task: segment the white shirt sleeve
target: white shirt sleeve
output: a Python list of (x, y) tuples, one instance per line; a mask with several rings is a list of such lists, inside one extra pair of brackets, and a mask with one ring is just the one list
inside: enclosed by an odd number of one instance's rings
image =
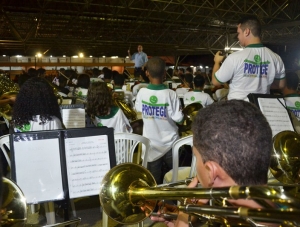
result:
[(229, 57), (231, 56), (228, 56), (223, 63), (218, 71), (214, 75), (217, 81), (221, 83), (225, 83), (230, 80), (231, 80), (234, 75), (234, 64), (232, 60), (233, 59)]

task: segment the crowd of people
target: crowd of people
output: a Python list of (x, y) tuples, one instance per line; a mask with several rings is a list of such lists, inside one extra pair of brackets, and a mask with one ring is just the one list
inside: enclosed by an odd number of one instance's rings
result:
[[(143, 136), (151, 140), (151, 147), (148, 158), (148, 168), (153, 175), (157, 183), (162, 183), (164, 173), (172, 168), (172, 146), (179, 138), (178, 127), (184, 120), (183, 108), (193, 103), (200, 103), (203, 107), (198, 113), (193, 122), (193, 152), (196, 157), (197, 176), (188, 187), (195, 187), (199, 182), (204, 187), (217, 187), (237, 185), (266, 185), (272, 145), (272, 132), (266, 119), (257, 107), (248, 102), (247, 95), (251, 93), (269, 94), (271, 89), (277, 89), (285, 96), (286, 106), (300, 119), (300, 96), (298, 91), (299, 77), (293, 72), (285, 73), (284, 65), (280, 57), (261, 43), (261, 25), (255, 17), (251, 16), (242, 19), (238, 24), (237, 31), (239, 42), (246, 49), (231, 54), (226, 59), (224, 54), (217, 52), (214, 59), (215, 63), (211, 75), (205, 75), (201, 72), (193, 72), (192, 68), (168, 70), (166, 75), (166, 64), (160, 57), (153, 57), (148, 59), (141, 45), (137, 46), (139, 51), (131, 56), (129, 49), (128, 54), (135, 62), (135, 75), (141, 82), (128, 89), (125, 80), (127, 76), (106, 68), (92, 70), (91, 74), (76, 74), (71, 70), (65, 70), (53, 82), (60, 95), (64, 97), (74, 97), (81, 103), (85, 103), (87, 120), (95, 127), (112, 127), (117, 132), (132, 133), (131, 123), (122, 110), (113, 100), (118, 92), (123, 92), (130, 101), (126, 103), (137, 112), (141, 113), (143, 121)], [(10, 98), (9, 103), (14, 102), (12, 119), (10, 125), (14, 132), (60, 129), (64, 127), (57, 99), (50, 84), (44, 77), (45, 71), (41, 70), (37, 71), (28, 69), (28, 74), (19, 77), (20, 90), (15, 100)], [(152, 217), (152, 221), (162, 221), (168, 226), (188, 226), (188, 215), (179, 212), (177, 220), (167, 220), (162, 217)], [(229, 201), (232, 206), (244, 206), (252, 208), (261, 208), (260, 204), (250, 200)], [(169, 81), (180, 80), (181, 84), (175, 88)], [(206, 204), (207, 200), (200, 200), (196, 203)], [(210, 81), (215, 87), (212, 91)]]

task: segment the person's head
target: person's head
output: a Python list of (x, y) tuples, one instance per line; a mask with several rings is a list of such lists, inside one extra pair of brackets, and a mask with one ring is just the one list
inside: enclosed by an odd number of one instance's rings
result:
[(111, 90), (108, 88), (106, 83), (104, 82), (95, 82), (90, 85), (87, 96), (87, 104), (86, 108), (87, 114), (93, 118), (96, 116), (104, 116), (108, 114), (111, 107), (113, 105), (112, 96)]
[(188, 73), (184, 75), (184, 81), (189, 84), (189, 85), (192, 89), (193, 81), (193, 75), (189, 73)]
[(178, 73), (180, 75), (184, 74), (185, 71), (184, 68), (179, 68)]
[(46, 70), (43, 68), (39, 68), (37, 71), (37, 75), (40, 77), (44, 77), (46, 73)]
[(80, 74), (77, 79), (77, 87), (88, 89), (90, 84), (90, 76), (86, 74)]
[(204, 187), (216, 187), (236, 185), (262, 185), (267, 183), (269, 166), (272, 147), (272, 131), (266, 119), (258, 108), (251, 103), (240, 100), (229, 100), (231, 101), (218, 102), (199, 110), (193, 122), (192, 131), (193, 129), (193, 151), (197, 159), (197, 171), (199, 180)]
[(65, 76), (60, 75), (58, 78), (59, 82), (59, 87), (64, 88), (67, 84), (67, 78), (63, 77)]
[(100, 74), (100, 70), (97, 68), (93, 68), (92, 72), (93, 76), (94, 77), (98, 77)]
[(116, 86), (120, 87), (124, 85), (124, 83), (125, 79), (123, 75), (118, 73), (117, 71), (113, 71), (113, 75), (114, 81), (115, 86)]
[(34, 68), (29, 68), (28, 70), (28, 74), (30, 77), (34, 77), (37, 76), (37, 70)]
[(150, 76), (151, 78), (160, 79), (162, 80), (164, 77), (165, 72), (165, 68), (166, 64), (165, 63), (161, 58), (157, 57), (152, 57), (154, 58), (150, 58), (147, 63), (147, 68), (146, 75)]
[(107, 70), (103, 70), (104, 75), (104, 79), (106, 82), (110, 82), (112, 79), (112, 70), (108, 69)]
[(49, 120), (52, 120), (52, 116), (54, 116), (61, 120), (61, 115), (57, 97), (55, 95), (52, 88), (46, 80), (38, 77), (34, 77), (29, 79), (24, 83), (19, 92), (15, 101), (13, 110), (12, 121), (12, 125), (15, 127), (21, 127), (26, 124), (27, 124), (32, 120), (35, 115), (40, 115), (40, 120), (44, 123)]
[(258, 40), (260, 40), (261, 34), (261, 25), (257, 17), (251, 15), (251, 16), (244, 17), (238, 22), (237, 31), (237, 36), (241, 46), (246, 46), (250, 43), (248, 42), (254, 38)]
[(191, 67), (187, 67), (189, 68), (186, 68), (186, 74), (192, 74), (193, 72), (192, 68)]
[(137, 49), (139, 53), (140, 52), (144, 50), (143, 49), (142, 45), (138, 45)]
[(298, 87), (299, 82), (299, 78), (297, 74), (294, 72), (287, 72), (286, 75), (286, 86), (288, 89), (296, 91)]
[(194, 80), (194, 84), (195, 88), (203, 88), (205, 83), (205, 78), (201, 75), (197, 75), (195, 76), (193, 82)]

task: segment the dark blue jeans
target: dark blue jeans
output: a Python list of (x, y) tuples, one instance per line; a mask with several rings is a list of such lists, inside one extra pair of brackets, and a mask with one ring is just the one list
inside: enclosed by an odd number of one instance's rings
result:
[(163, 178), (166, 172), (167, 172), (173, 168), (172, 150), (171, 148), (165, 155), (158, 159), (152, 162), (148, 162), (147, 167), (147, 168), (152, 174), (155, 179), (157, 184), (162, 184), (163, 182)]

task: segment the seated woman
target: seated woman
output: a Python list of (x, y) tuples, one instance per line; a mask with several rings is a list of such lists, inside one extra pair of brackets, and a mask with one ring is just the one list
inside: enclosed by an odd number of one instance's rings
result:
[(46, 80), (38, 77), (33, 77), (25, 82), (21, 88), (18, 94), (14, 105), (12, 118), (11, 125), (14, 129), (15, 132), (35, 131), (44, 130), (49, 130), (62, 129), (63, 127), (61, 114), (57, 99), (51, 87)]
[(68, 97), (77, 97), (76, 104), (79, 103), (85, 103), (86, 101), (87, 94), (90, 83), (90, 76), (86, 74), (80, 74), (77, 79), (77, 81), (76, 88), (72, 91), (74, 92), (69, 93)]
[(112, 94), (106, 83), (102, 82), (95, 82), (90, 85), (87, 96), (87, 103), (86, 110), (87, 114), (93, 122), (95, 126), (104, 126), (111, 127), (115, 129), (115, 133), (122, 132), (132, 132), (132, 129), (130, 125), (128, 120), (121, 109), (113, 105)]

